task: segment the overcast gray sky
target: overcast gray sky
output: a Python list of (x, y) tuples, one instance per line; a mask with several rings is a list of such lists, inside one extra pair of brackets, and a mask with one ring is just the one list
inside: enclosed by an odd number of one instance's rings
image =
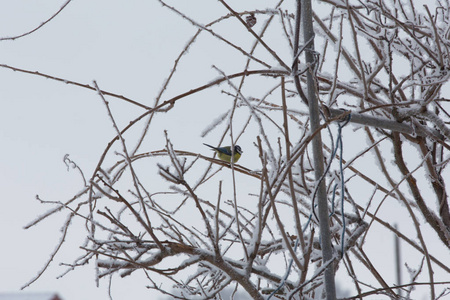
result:
[[(34, 199), (36, 194), (48, 201), (66, 200), (80, 189), (81, 183), (76, 172), (68, 172), (63, 162), (64, 155), (68, 153), (89, 173), (93, 170), (101, 152), (113, 134), (112, 127), (106, 115), (104, 106), (95, 92), (38, 77), (0, 68), (0, 184), (2, 208), (0, 212), (0, 229), (2, 238), (0, 276), (0, 292), (17, 290), (36, 274), (41, 269), (56, 245), (63, 216), (53, 217), (37, 227), (24, 231), (23, 226), (50, 208), (40, 204)], [(164, 79), (168, 75), (174, 59), (195, 29), (189, 26), (180, 26), (184, 21), (170, 13), (155, 1), (104, 1), (74, 0), (55, 18), (33, 34), (13, 41), (0, 41), (0, 63), (16, 67), (49, 74), (91, 85), (95, 78), (102, 89), (122, 94), (141, 102), (151, 105)], [(88, 299), (107, 299), (107, 281), (103, 281), (99, 289), (95, 287), (93, 267), (73, 272), (61, 279), (54, 278), (65, 270), (56, 266), (70, 256), (71, 249), (65, 248), (42, 278), (26, 291), (58, 291), (65, 300)], [(33, 29), (55, 13), (66, 1), (0, 1), (0, 38), (18, 35)], [(150, 294), (143, 285), (135, 279), (127, 279), (112, 288), (115, 299), (142, 299)], [(190, 11), (195, 7), (211, 8), (207, 1), (190, 1), (191, 9), (181, 2), (181, 6)], [(124, 119), (139, 112), (130, 106), (126, 106)], [(76, 242), (71, 245), (78, 248)]]
[[(0, 230), (2, 238), (0, 277), (0, 292), (9, 292), (17, 290), (36, 275), (56, 246), (64, 219), (64, 215), (54, 216), (34, 228), (24, 231), (23, 226), (51, 208), (35, 200), (36, 195), (47, 201), (66, 201), (82, 188), (82, 183), (76, 171), (68, 172), (62, 158), (67, 154), (88, 174), (93, 171), (104, 148), (115, 133), (101, 101), (96, 92), (0, 67), (0, 189), (2, 193), (2, 208), (0, 212)], [(157, 1), (147, 0), (122, 1), (118, 0), (74, 0), (56, 17), (34, 33), (18, 39), (0, 41), (0, 64), (43, 73), (91, 85), (93, 80), (97, 81), (101, 89), (120, 94), (151, 106), (171, 68), (175, 59), (196, 30), (187, 22), (161, 6)], [(65, 270), (57, 265), (62, 262), (70, 262), (84, 235), (78, 235), (74, 227), (70, 232), (71, 238), (44, 275), (25, 291), (57, 291), (66, 300), (91, 299), (105, 299), (108, 282), (102, 281), (99, 288), (95, 287), (93, 266), (72, 272), (61, 279), (55, 278)], [(18, 0), (14, 1), (0, 1), (0, 38), (13, 37), (30, 31), (52, 16), (66, 1), (39, 0), (35, 1)], [(219, 74), (210, 67), (214, 63), (225, 70), (231, 63), (220, 59), (223, 45), (217, 42), (214, 52), (195, 43), (189, 58), (181, 67), (191, 76), (175, 78), (170, 95), (204, 84)], [(173, 139), (187, 150), (212, 154), (202, 144), (200, 133), (215, 117), (211, 114), (201, 113), (195, 117), (183, 112), (180, 119), (166, 126)], [(225, 9), (213, 1), (171, 1), (182, 11), (202, 23), (208, 23), (224, 13)], [(142, 299), (150, 293), (137, 278), (124, 278), (112, 287), (114, 299)], [(143, 110), (111, 99), (112, 108), (120, 112), (119, 125), (123, 125)], [(238, 9), (254, 9), (257, 2), (260, 8), (273, 6), (274, 1), (229, 1)], [(154, 138), (161, 142), (151, 150), (164, 148), (162, 133)], [(186, 112), (190, 105), (181, 106), (180, 110)], [(219, 110), (220, 102), (210, 103)], [(240, 68), (244, 59), (237, 61)], [(177, 135), (181, 127), (183, 134)], [(200, 70), (198, 60), (202, 61)]]
[[(73, 196), (82, 187), (79, 175), (74, 171), (68, 172), (62, 158), (68, 153), (89, 175), (93, 171), (104, 148), (115, 134), (99, 96), (93, 91), (0, 67), (0, 189), (2, 193), (0, 216), (0, 231), (2, 238), (0, 273), (0, 292), (11, 292), (19, 289), (41, 269), (55, 247), (65, 215), (53, 216), (35, 228), (22, 230), (26, 224), (50, 208), (35, 201), (36, 194), (47, 201), (64, 201)], [(7, 40), (0, 41), (0, 64), (43, 73), (87, 84), (97, 81), (101, 89), (120, 94), (151, 106), (176, 58), (196, 29), (153, 0), (73, 0), (58, 16), (31, 35), (13, 41)], [(100, 289), (95, 286), (93, 266), (73, 271), (61, 279), (55, 278), (65, 270), (57, 265), (62, 262), (70, 262), (83, 237), (72, 228), (71, 238), (51, 267), (28, 291), (57, 291), (64, 300), (95, 299), (107, 299), (107, 280), (100, 281)], [(175, 78), (167, 97), (204, 84), (219, 75), (210, 67), (213, 63), (226, 71), (232, 70), (235, 64), (241, 69), (245, 59), (237, 54), (233, 61), (220, 59), (234, 52), (216, 40), (207, 49), (200, 39), (190, 50), (189, 57), (180, 67), (182, 76)], [(40, 0), (30, 1), (16, 0), (12, 1), (0, 1), (0, 38), (19, 35), (36, 27), (55, 13), (66, 1)], [(204, 104), (205, 112), (189, 111), (192, 102), (179, 104), (179, 118), (165, 125), (172, 139), (186, 150), (206, 155), (211, 153), (202, 146), (202, 142), (214, 143), (219, 139), (209, 138), (215, 141), (201, 139), (200, 134), (214, 118), (213, 107), (219, 113), (224, 100)], [(177, 8), (202, 23), (207, 23), (227, 12), (215, 1), (205, 0), (171, 1)], [(143, 281), (128, 277), (123, 279), (113, 278), (113, 299), (142, 299), (150, 295)], [(143, 110), (112, 99), (111, 104), (114, 110), (120, 113), (119, 122), (122, 126)], [(244, 147), (244, 156), (240, 162), (251, 169), (259, 165), (257, 152), (251, 147), (254, 137)], [(227, 1), (239, 10), (271, 7), (276, 1), (234, 1)], [(162, 149), (165, 143), (161, 132), (154, 137), (155, 145), (151, 150)], [(228, 24), (227, 33), (232, 37), (238, 27)], [(218, 96), (207, 91), (201, 94), (202, 100)], [(386, 241), (376, 236), (371, 242), (375, 244)], [(395, 211), (385, 213), (395, 219)], [(392, 249), (385, 247), (388, 254)]]

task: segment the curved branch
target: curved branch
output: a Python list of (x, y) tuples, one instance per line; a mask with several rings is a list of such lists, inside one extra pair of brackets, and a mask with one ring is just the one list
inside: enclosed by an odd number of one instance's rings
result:
[(59, 14), (72, 0), (68, 0), (59, 10), (48, 19), (35, 28), (31, 30), (20, 35), (19, 35), (12, 37), (8, 37), (0, 38), (0, 41), (7, 40), (14, 40), (28, 35), (33, 33), (41, 28), (49, 22)]

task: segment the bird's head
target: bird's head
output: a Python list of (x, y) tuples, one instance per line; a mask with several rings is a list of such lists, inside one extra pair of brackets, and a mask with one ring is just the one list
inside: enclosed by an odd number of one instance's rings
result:
[(234, 150), (235, 154), (236, 153), (242, 154), (243, 152), (240, 146), (239, 145), (235, 145)]

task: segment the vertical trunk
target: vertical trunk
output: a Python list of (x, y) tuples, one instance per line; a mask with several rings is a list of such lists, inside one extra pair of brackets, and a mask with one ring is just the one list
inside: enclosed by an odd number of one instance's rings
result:
[[(320, 122), (318, 100), (316, 97), (314, 67), (317, 62), (314, 56), (314, 41), (313, 43), (314, 33), (312, 23), (312, 15), (311, 0), (297, 0), (302, 2), (302, 11), (301, 16), (303, 31), (304, 43), (308, 43), (305, 49), (305, 63), (311, 67), (307, 73), (307, 95), (309, 106), (311, 132), (315, 132), (320, 127)], [(320, 224), (320, 233), (323, 263), (333, 259), (333, 251), (331, 243), (331, 237), (329, 225), (328, 207), (325, 180), (319, 181), (324, 172), (324, 164), (322, 142), (320, 131), (312, 141), (315, 176), (316, 181), (319, 183), (317, 194), (318, 212), (318, 216)], [(326, 268), (324, 277), (325, 281), (326, 299), (331, 300), (336, 299), (336, 295), (334, 277), (334, 264), (332, 263)]]

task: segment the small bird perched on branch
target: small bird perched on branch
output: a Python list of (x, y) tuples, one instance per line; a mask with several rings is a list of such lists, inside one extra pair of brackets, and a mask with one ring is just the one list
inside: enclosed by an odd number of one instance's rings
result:
[[(231, 148), (231, 146), (219, 147), (215, 147), (205, 143), (203, 144), (211, 148), (217, 152), (219, 159), (220, 159), (227, 162), (231, 162), (232, 153)], [(234, 157), (233, 162), (235, 163), (240, 159), (241, 155), (243, 152), (240, 146), (235, 144), (234, 149)]]

